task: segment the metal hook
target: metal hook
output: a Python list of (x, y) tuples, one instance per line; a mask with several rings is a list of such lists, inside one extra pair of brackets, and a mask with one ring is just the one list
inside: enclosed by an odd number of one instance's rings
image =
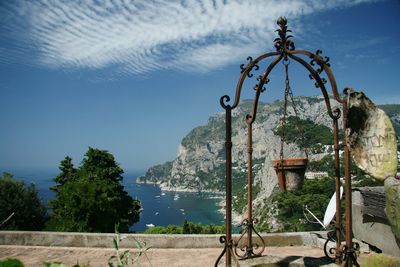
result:
[(282, 64), (285, 66), (289, 66), (291, 62), (291, 61), (288, 57), (284, 57), (282, 61)]

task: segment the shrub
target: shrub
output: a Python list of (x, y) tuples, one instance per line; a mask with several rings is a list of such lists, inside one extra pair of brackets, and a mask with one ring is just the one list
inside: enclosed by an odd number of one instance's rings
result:
[(0, 260), (0, 267), (24, 267), (23, 263), (17, 259), (7, 259), (3, 260)]
[(38, 196), (36, 188), (33, 184), (27, 186), (21, 181), (15, 180), (12, 174), (4, 173), (0, 178), (0, 229), (17, 230), (41, 230), (43, 229), (46, 217), (46, 209)]
[(382, 254), (373, 254), (365, 259), (361, 264), (361, 267), (396, 267), (400, 266), (400, 260), (397, 260), (389, 256)]

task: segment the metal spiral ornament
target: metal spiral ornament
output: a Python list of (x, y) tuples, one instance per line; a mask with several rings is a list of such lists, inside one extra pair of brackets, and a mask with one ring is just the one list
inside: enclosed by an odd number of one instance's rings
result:
[[(259, 233), (255, 230), (254, 225), (258, 223), (258, 219), (254, 218), (250, 221), (249, 219), (244, 219), (241, 224), (244, 230), (241, 234), (240, 236), (237, 240), (234, 245), (234, 252), (236, 256), (240, 259), (245, 259), (257, 257), (261, 256), (264, 251), (266, 246), (265, 242)], [(247, 235), (249, 235), (249, 231), (251, 231), (256, 234), (259, 239), (261, 243), (261, 244), (254, 242), (250, 244), (241, 242), (242, 239)]]
[[(322, 57), (321, 54), (322, 54), (322, 50), (317, 50), (310, 62), (310, 65), (313, 66), (318, 65), (317, 69), (316, 67), (315, 69), (318, 74), (321, 74), (324, 69), (324, 65), (330, 67), (330, 62), (329, 64), (330, 58), (326, 56)], [(327, 82), (328, 81), (324, 78), (321, 79), (321, 80), (323, 84), (326, 84)], [(316, 88), (319, 88), (320, 86), (316, 81), (314, 84)], [(309, 73), (309, 77), (312, 81), (314, 79), (312, 75), (310, 74)], [(320, 61), (316, 61), (315, 56), (320, 58)]]
[[(332, 233), (328, 234), (328, 240), (336, 242), (336, 248), (328, 249), (326, 244), (324, 250), (327, 256), (339, 263), (357, 264), (357, 254), (358, 244), (352, 242), (351, 227), (351, 204), (350, 159), (350, 153), (345, 146), (344, 161), (340, 160), (339, 150), (338, 119), (343, 118), (342, 128), (346, 131), (347, 115), (347, 100), (339, 95), (336, 81), (330, 66), (330, 58), (322, 55), (322, 50), (318, 50), (314, 53), (304, 50), (296, 50), (294, 42), (285, 17), (279, 17), (278, 21), (277, 38), (273, 41), (275, 50), (255, 57), (247, 57), (247, 63), (240, 65), (241, 72), (237, 84), (233, 103), (229, 104), (231, 98), (227, 95), (220, 97), (220, 103), (225, 112), (226, 140), (225, 144), (226, 180), (226, 235), (219, 240), (224, 244), (224, 249), (214, 266), (217, 266), (223, 255), (226, 255), (226, 266), (232, 266), (232, 258), (238, 267), (237, 257), (244, 259), (254, 257), (262, 254), (265, 248), (264, 240), (253, 227), (257, 223), (252, 214), (252, 196), (251, 192), (252, 179), (252, 124), (256, 119), (258, 106), (261, 93), (266, 91), (269, 80), (269, 75), (279, 62), (286, 61), (296, 62), (307, 70), (310, 78), (315, 81), (315, 85), (320, 91), (324, 99), (328, 115), (332, 120), (334, 129), (333, 134), (335, 153), (334, 162), (336, 195), (339, 195), (341, 162), (343, 162), (346, 181), (345, 185), (346, 213), (346, 247), (341, 244), (341, 236), (338, 230), (341, 226), (341, 220), (337, 219), (336, 234)], [(246, 117), (248, 128), (248, 214), (247, 219), (242, 222), (244, 229), (237, 242), (233, 241), (231, 232), (232, 220), (231, 216), (232, 210), (232, 146), (232, 113), (239, 104), (243, 87), (246, 79), (253, 77), (267, 59), (271, 61), (257, 78), (257, 84), (253, 87), (255, 94), (252, 109)], [(342, 105), (341, 109), (331, 106), (331, 96)], [(252, 234), (258, 237), (262, 242), (253, 242)], [(337, 214), (341, 214), (341, 208), (338, 204)], [(328, 94), (327, 85), (331, 88), (331, 95)], [(344, 135), (341, 143), (346, 144)], [(248, 240), (243, 240), (246, 235)]]

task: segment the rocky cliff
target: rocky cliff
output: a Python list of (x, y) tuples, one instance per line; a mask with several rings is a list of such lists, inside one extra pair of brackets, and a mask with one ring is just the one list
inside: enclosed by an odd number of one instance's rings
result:
[[(225, 113), (221, 112), (210, 117), (207, 124), (193, 129), (189, 134), (185, 136), (179, 146), (177, 158), (171, 162), (151, 167), (144, 176), (137, 178), (137, 182), (158, 183), (163, 190), (200, 191), (223, 192), (225, 187)], [(255, 202), (268, 198), (277, 186), (277, 179), (270, 160), (279, 158), (280, 146), (280, 138), (277, 131), (279, 127), (283, 109), (283, 101), (276, 101), (272, 103), (259, 103), (257, 117), (253, 125), (253, 173), (255, 188), (258, 197)], [(295, 102), (302, 123), (307, 122), (310, 133), (306, 138), (312, 138), (309, 143), (313, 143), (313, 148), (309, 156), (311, 161), (320, 158), (325, 154), (324, 145), (332, 144), (331, 134), (332, 122), (326, 111), (326, 105), (321, 95), (317, 97), (296, 97)], [(233, 170), (233, 185), (234, 205), (244, 194), (247, 178), (247, 125), (244, 120), (252, 107), (252, 101), (245, 100), (232, 112)], [(284, 155), (289, 157), (304, 155), (304, 151), (299, 148), (299, 143), (292, 139), (284, 147)], [(400, 105), (386, 105), (386, 111), (392, 119), (396, 129), (400, 129)], [(330, 103), (334, 107), (341, 107), (333, 98)], [(294, 110), (289, 106), (288, 116), (294, 116)], [(301, 136), (294, 131), (298, 129), (292, 128), (293, 136)], [(320, 139), (326, 132), (330, 138)], [(238, 210), (243, 207), (239, 206)]]

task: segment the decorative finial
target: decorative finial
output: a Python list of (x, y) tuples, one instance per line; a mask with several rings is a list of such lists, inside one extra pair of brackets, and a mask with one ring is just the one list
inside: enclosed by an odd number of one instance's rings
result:
[(278, 32), (279, 38), (276, 38), (274, 41), (275, 48), (280, 52), (284, 52), (287, 50), (293, 50), (295, 49), (293, 41), (289, 39), (293, 36), (287, 34), (287, 33), (292, 31), (287, 29), (287, 20), (284, 16), (280, 16), (277, 21), (278, 26), (279, 24), (280, 29), (276, 30)]
[(277, 21), (277, 24), (282, 28), (287, 25), (287, 20), (284, 16), (280, 16)]

